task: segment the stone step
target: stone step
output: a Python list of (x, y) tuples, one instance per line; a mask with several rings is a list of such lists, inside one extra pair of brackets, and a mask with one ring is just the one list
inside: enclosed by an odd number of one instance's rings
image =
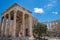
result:
[(28, 40), (30, 38), (26, 37), (20, 37), (22, 38), (18, 37), (14, 38), (12, 36), (11, 38), (5, 37), (0, 37), (0, 40)]

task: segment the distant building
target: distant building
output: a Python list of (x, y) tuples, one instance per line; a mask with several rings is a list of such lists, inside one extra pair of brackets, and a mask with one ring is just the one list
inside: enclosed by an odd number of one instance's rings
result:
[(43, 22), (43, 24), (47, 25), (48, 30), (46, 31), (52, 31), (52, 23), (50, 22)]
[(59, 30), (60, 30), (60, 20), (53, 20), (55, 21), (47, 22), (43, 22), (43, 24), (46, 24), (48, 28), (48, 31)]
[(48, 29), (47, 31), (48, 31), (50, 35), (59, 36), (60, 34), (60, 20), (53, 20), (55, 21), (47, 22), (43, 22), (43, 24), (46, 24)]

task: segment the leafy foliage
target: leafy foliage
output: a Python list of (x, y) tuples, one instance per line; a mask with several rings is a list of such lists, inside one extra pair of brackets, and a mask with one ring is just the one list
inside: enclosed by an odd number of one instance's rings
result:
[(33, 30), (33, 34), (36, 34), (40, 36), (43, 34), (45, 34), (47, 30), (47, 26), (41, 23), (38, 23), (38, 24), (34, 26)]

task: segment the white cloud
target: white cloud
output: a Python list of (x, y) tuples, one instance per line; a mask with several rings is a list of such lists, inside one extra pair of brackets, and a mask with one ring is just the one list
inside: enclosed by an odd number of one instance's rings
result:
[(58, 14), (58, 12), (51, 12), (54, 14)]
[(36, 13), (40, 13), (40, 14), (44, 13), (44, 12), (43, 8), (34, 8), (34, 12)]

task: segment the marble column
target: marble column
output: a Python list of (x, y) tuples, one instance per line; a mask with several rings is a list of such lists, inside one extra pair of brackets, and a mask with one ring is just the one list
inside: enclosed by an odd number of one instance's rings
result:
[(2, 20), (1, 18), (0, 29), (0, 37), (1, 35), (1, 30), (2, 24)]
[(24, 17), (25, 19), (24, 12), (22, 18), (22, 22), (23, 26), (22, 24), (23, 29), (22, 27), (23, 31), (22, 36), (25, 36), (25, 22)]
[(9, 27), (8, 25), (9, 31), (9, 37), (11, 35), (10, 28), (11, 27), (10, 24), (11, 19), (10, 16), (10, 12), (8, 15), (8, 19)]
[(7, 36), (7, 23), (6, 21), (5, 32), (5, 36)]
[(5, 32), (6, 22), (6, 16), (4, 17), (4, 21), (3, 32), (4, 36), (5, 36)]
[(17, 12), (18, 11), (14, 10), (14, 28), (13, 37), (16, 37), (16, 16)]
[(6, 34), (7, 30), (6, 27), (7, 29), (7, 17), (6, 15), (6, 19), (5, 28), (5, 36), (7, 36), (7, 32)]
[(1, 23), (1, 38), (3, 34), (2, 35), (3, 31), (3, 25), (2, 27), (3, 23), (3, 18), (2, 16)]
[(30, 36), (29, 40), (33, 40), (34, 39), (33, 34), (32, 30), (33, 32), (32, 27), (32, 17), (30, 13), (29, 18), (29, 29), (30, 27), (29, 31), (30, 33), (29, 32)]
[(6, 16), (4, 16), (3, 23), (3, 36), (5, 36), (5, 32), (6, 22)]

